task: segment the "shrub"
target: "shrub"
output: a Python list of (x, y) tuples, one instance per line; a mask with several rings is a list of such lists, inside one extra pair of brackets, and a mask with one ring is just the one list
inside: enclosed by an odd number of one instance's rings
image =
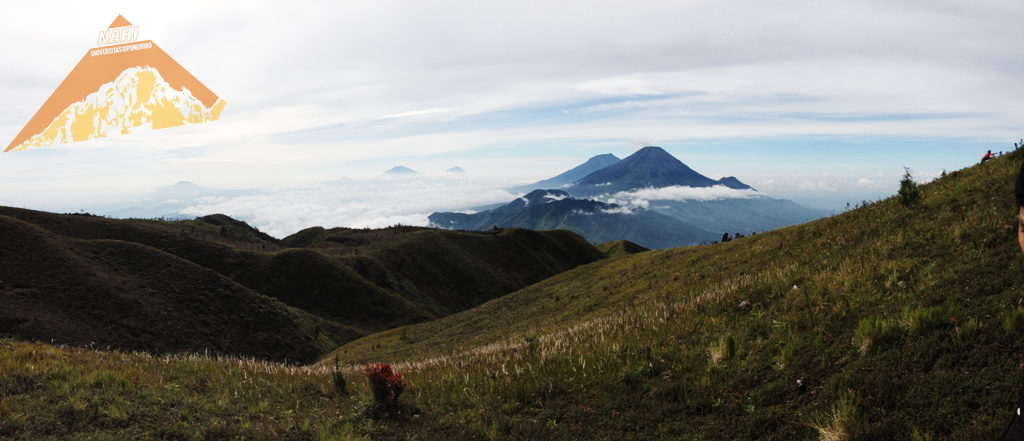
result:
[(339, 358), (336, 354), (335, 359), (335, 364), (334, 369), (332, 373), (332, 378), (335, 389), (340, 395), (348, 395), (347, 382), (340, 368)]
[(404, 380), (399, 372), (393, 370), (389, 364), (379, 363), (366, 365), (365, 370), (375, 401), (382, 404), (387, 403), (396, 403), (399, 397), (404, 390), (406, 385)]

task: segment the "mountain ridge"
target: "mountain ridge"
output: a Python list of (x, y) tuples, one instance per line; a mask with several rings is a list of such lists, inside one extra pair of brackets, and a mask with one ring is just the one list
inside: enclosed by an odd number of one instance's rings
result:
[(626, 240), (647, 248), (669, 248), (683, 243), (692, 244), (711, 241), (718, 236), (714, 233), (690, 226), (675, 219), (652, 210), (635, 209), (593, 200), (572, 198), (565, 190), (535, 190), (500, 207), (473, 214), (447, 212), (432, 213), (428, 218), (431, 226), (447, 229), (477, 231), (492, 228), (506, 228), (513, 227), (544, 230), (565, 229), (581, 235), (592, 243), (597, 243)]

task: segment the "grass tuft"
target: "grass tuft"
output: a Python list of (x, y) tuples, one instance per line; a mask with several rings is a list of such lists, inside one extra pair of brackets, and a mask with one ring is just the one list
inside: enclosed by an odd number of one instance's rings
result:
[(902, 312), (902, 323), (910, 334), (917, 334), (926, 329), (943, 323), (946, 311), (941, 307), (932, 307), (906, 306)]
[(876, 316), (871, 316), (861, 320), (854, 335), (853, 340), (854, 344), (859, 347), (859, 350), (862, 355), (866, 354), (870, 346), (884, 339), (889, 333), (892, 327), (889, 320), (882, 319)]
[(863, 423), (862, 416), (853, 392), (848, 392), (835, 403), (829, 413), (816, 419), (810, 424), (819, 432), (819, 441), (845, 441), (854, 439), (860, 434)]
[(732, 334), (726, 334), (713, 343), (709, 349), (709, 353), (712, 365), (716, 366), (725, 361), (731, 360), (736, 356), (737, 346), (736, 342)]
[(1009, 333), (1017, 333), (1024, 329), (1024, 312), (1020, 309), (1014, 309), (1005, 315), (1002, 322), (1005, 330)]

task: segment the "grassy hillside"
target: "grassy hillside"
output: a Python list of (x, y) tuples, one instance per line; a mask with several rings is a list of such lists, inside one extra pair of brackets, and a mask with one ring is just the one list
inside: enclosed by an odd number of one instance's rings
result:
[[(349, 248), (332, 245), (340, 242), (337, 232), (314, 245), (315, 249), (290, 249), (273, 255), (227, 263), (211, 261), (207, 263), (240, 283), (294, 306), (326, 318), (368, 330), (376, 331), (442, 317), (514, 291), (555, 274), (604, 257), (599, 251), (577, 235), (563, 231), (535, 232), (518, 228), (484, 234), (455, 232), (433, 229), (411, 228), (400, 233), (385, 229), (374, 233), (388, 236), (378, 244), (368, 240), (368, 245)], [(364, 233), (340, 232), (344, 235), (358, 237)], [(348, 241), (361, 244), (365, 237)]]
[(215, 272), (151, 247), (117, 240), (82, 240), (65, 237), (12, 217), (0, 215), (0, 243), (4, 243), (4, 256), (0, 276), (0, 335), (82, 345), (163, 352), (192, 351), (206, 349), (227, 354), (242, 354), (278, 360), (307, 361), (334, 347), (334, 341), (355, 337), (356, 333), (275, 301), (236, 283)]
[(70, 439), (138, 440), (157, 439), (190, 440), (196, 439), (343, 440), (365, 439), (354, 435), (351, 420), (359, 394), (368, 393), (362, 382), (351, 386), (352, 395), (341, 395), (329, 384), (329, 374), (246, 359), (229, 359), (200, 356), (155, 357), (151, 355), (100, 351), (0, 339), (0, 424), (0, 440)]
[(419, 378), (419, 406), (459, 414), (482, 436), (489, 433), (516, 438), (636, 438), (659, 437), (694, 439), (816, 439), (844, 433), (864, 439), (995, 439), (1004, 427), (1024, 376), (1024, 312), (1020, 310), (1024, 260), (1016, 241), (1016, 209), (1012, 194), (1013, 180), (1024, 155), (1013, 154), (922, 185), (923, 201), (908, 209), (892, 198), (828, 219), (712, 246), (648, 252), (587, 265), (468, 311), (433, 322), (378, 334), (350, 343), (337, 351), (345, 360), (400, 360), (408, 378)]
[[(593, 262), (450, 317), (368, 336), (338, 349), (353, 394), (341, 395), (330, 387), (332, 355), (313, 368), (297, 368), (201, 358), (157, 359), (148, 356), (80, 350), (9, 341), (0, 345), (0, 414), (0, 435), (20, 440), (42, 437), (316, 439), (490, 439), (895, 440), (994, 440), (1004, 428), (1024, 377), (1024, 311), (1021, 307), (1024, 258), (1017, 244), (1013, 180), (1024, 155), (1014, 153), (922, 186), (922, 201), (907, 209), (893, 197), (828, 219), (710, 246), (646, 252)], [(408, 382), (400, 415), (368, 418), (365, 409), (370, 395), (358, 362), (392, 361)]]
[(0, 242), (5, 243), (0, 268), (0, 335), (69, 344), (164, 352), (209, 350), (276, 360), (310, 361), (343, 343), (372, 332), (442, 317), (516, 290), (557, 273), (604, 257), (601, 252), (573, 233), (514, 230), (476, 234), (403, 227), (380, 230), (324, 230), (322, 237), (306, 240), (308, 248), (282, 248), (295, 240), (278, 241), (239, 221), (219, 214), (182, 222), (108, 219), (84, 215), (62, 215), (0, 206)]

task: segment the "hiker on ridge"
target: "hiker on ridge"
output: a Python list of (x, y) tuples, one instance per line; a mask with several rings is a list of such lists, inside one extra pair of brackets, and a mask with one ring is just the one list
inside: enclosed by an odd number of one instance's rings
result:
[(984, 162), (992, 158), (992, 154), (991, 150), (987, 150), (989, 151), (982, 157), (981, 162)]

